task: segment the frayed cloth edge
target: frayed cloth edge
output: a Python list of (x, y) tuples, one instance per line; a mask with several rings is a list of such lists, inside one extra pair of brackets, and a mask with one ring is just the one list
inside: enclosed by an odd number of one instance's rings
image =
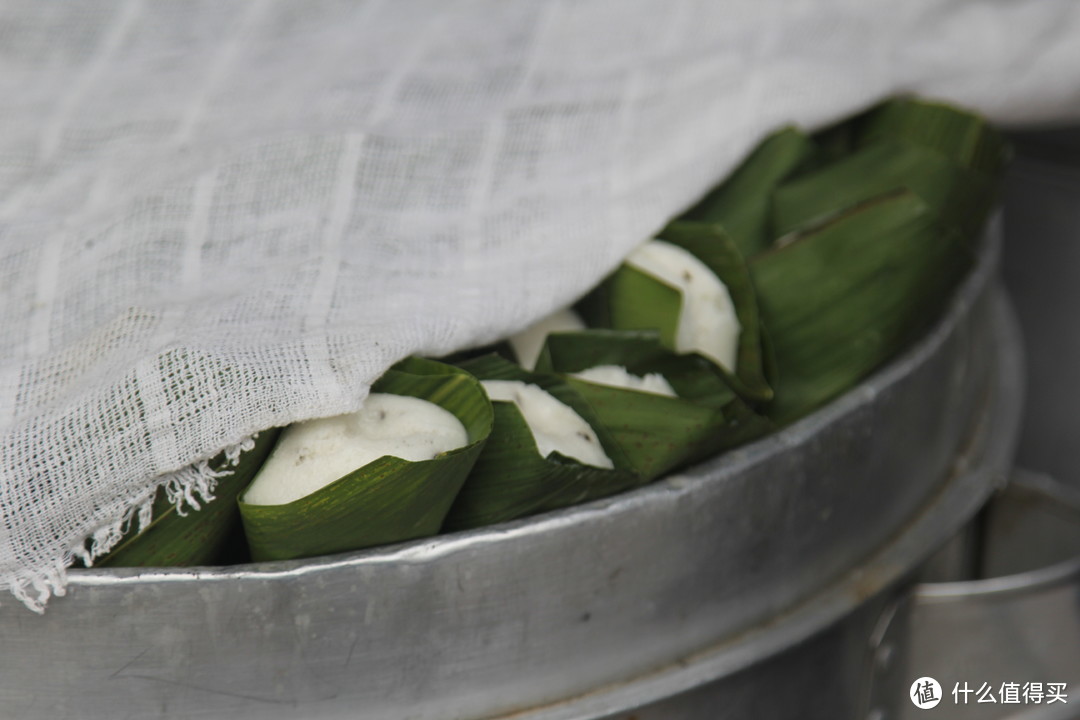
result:
[(180, 516), (186, 516), (188, 509), (198, 511), (203, 505), (212, 501), (218, 480), (228, 475), (238, 464), (242, 454), (254, 448), (256, 434), (224, 449), (225, 463), (220, 470), (211, 469), (209, 460), (204, 460), (164, 476), (151, 490), (136, 497), (121, 518), (96, 530), (68, 549), (67, 560), (58, 562), (38, 573), (25, 573), (12, 580), (9, 585), (10, 593), (30, 610), (38, 614), (44, 614), (47, 602), (52, 596), (60, 597), (66, 595), (67, 569), (77, 557), (87, 567), (111, 551), (129, 531), (133, 522), (137, 522), (138, 532), (145, 530), (153, 520), (153, 506), (158, 487), (164, 487), (166, 495)]

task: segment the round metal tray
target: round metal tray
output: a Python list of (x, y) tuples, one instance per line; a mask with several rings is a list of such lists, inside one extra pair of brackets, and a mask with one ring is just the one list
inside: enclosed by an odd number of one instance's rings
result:
[(1009, 468), (1019, 402), (1017, 345), (993, 292), (999, 242), (992, 232), (975, 268), (935, 327), (909, 351), (838, 401), (779, 433), (633, 493), (528, 520), (386, 548), (303, 561), (177, 570), (91, 570), (71, 572), (68, 596), (53, 601), (42, 618), (9, 601), (1, 609), (0, 708), (14, 717), (154, 718), (159, 717), (468, 719), (515, 713), (517, 718), (592, 718), (651, 702), (716, 680), (790, 647), (844, 616), (900, 577), (961, 525)]

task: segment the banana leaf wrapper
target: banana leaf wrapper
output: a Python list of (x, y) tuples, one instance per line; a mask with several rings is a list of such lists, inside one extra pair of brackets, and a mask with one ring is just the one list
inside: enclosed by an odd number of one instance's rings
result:
[(528, 371), (498, 356), (491, 355), (463, 362), (462, 367), (481, 380), (511, 380), (535, 384), (575, 411), (592, 427), (615, 469), (597, 468), (554, 452), (545, 457), (540, 456), (535, 439), (522, 414), (513, 403), (493, 401), (495, 421), (491, 436), (449, 513), (444, 528), (449, 531), (471, 529), (570, 506), (619, 493), (644, 484), (646, 480), (634, 471), (631, 463), (588, 405), (568, 383), (553, 375)]
[(911, 341), (939, 315), (950, 293), (971, 266), (974, 258), (957, 228), (941, 222), (934, 210), (912, 192), (900, 191), (854, 208), (821, 227), (796, 237), (790, 244), (753, 258), (751, 265), (763, 319), (770, 332), (778, 368), (775, 398), (767, 413), (778, 424), (790, 423), (850, 388)]
[[(711, 269), (729, 290), (741, 328), (738, 343), (735, 373), (717, 366), (732, 389), (750, 402), (770, 401), (773, 392), (766, 374), (766, 361), (756, 293), (745, 260), (723, 228), (718, 224), (676, 221), (668, 225), (657, 237), (691, 253)], [(650, 275), (624, 263), (578, 306), (590, 327), (657, 332), (663, 346), (675, 352), (678, 323), (682, 309), (682, 295), (679, 290)]]
[(495, 354), (512, 362), (517, 360), (513, 347), (507, 339), (499, 342), (462, 350), (437, 358), (441, 362), (452, 365), (457, 365), (468, 360), (490, 354)]
[(237, 532), (241, 524), (236, 498), (246, 488), (260, 468), (272, 448), (278, 433), (277, 428), (256, 434), (253, 448), (240, 454), (235, 465), (231, 464), (223, 452), (209, 462), (212, 471), (227, 473), (217, 480), (213, 499), (201, 505), (199, 509), (190, 509), (182, 515), (161, 487), (157, 492), (152, 509), (152, 521), (140, 532), (134, 527), (129, 529), (118, 544), (94, 564), (103, 567), (172, 567), (214, 564), (223, 560), (225, 555), (242, 558), (247, 554), (235, 544), (243, 542), (242, 534)]
[(624, 331), (595, 330), (549, 335), (537, 369), (567, 375), (601, 365), (617, 365), (640, 377), (652, 372), (663, 375), (679, 397), (672, 397), (603, 385), (571, 377), (563, 378), (588, 403), (592, 411), (618, 444), (637, 472), (650, 481), (668, 473), (760, 436), (770, 429), (768, 420), (754, 412), (729, 386), (715, 365), (696, 355), (678, 355), (663, 347), (655, 333)]
[(1002, 171), (1010, 155), (1007, 143), (1001, 133), (979, 116), (943, 104), (907, 98), (898, 98), (881, 104), (850, 123), (854, 127), (854, 143), (863, 146), (882, 141), (900, 140), (932, 150), (948, 158), (959, 166), (993, 176)]
[(773, 196), (773, 226), (778, 237), (810, 228), (874, 198), (902, 189), (909, 190), (940, 215), (943, 222), (956, 226), (968, 238), (976, 237), (990, 210), (997, 201), (998, 183), (995, 176), (964, 167), (935, 150), (900, 141), (882, 141), (865, 147), (834, 163), (811, 173), (801, 175), (778, 187)]
[[(944, 222), (956, 224), (969, 238), (977, 235), (984, 218), (997, 199), (999, 175), (1009, 156), (1009, 148), (1002, 135), (979, 116), (938, 103), (901, 98), (884, 102), (857, 117), (813, 136), (819, 147), (818, 158), (831, 158), (820, 168), (811, 163), (775, 191), (772, 224), (776, 237), (805, 228), (876, 196), (900, 188), (909, 189), (940, 213)], [(843, 148), (841, 157), (837, 157), (837, 148)]]
[(770, 245), (774, 235), (770, 227), (771, 194), (774, 188), (813, 158), (818, 151), (813, 140), (799, 129), (788, 127), (775, 132), (764, 139), (729, 177), (680, 218), (686, 221), (721, 224), (743, 257), (749, 257), (766, 249)]
[(373, 386), (371, 391), (411, 396), (432, 402), (455, 415), (466, 428), (468, 444), (429, 460), (413, 462), (386, 455), (302, 498), (283, 505), (253, 505), (240, 501), (240, 510), (254, 561), (298, 558), (348, 551), (425, 537), (438, 533), (449, 509), (491, 433), (494, 417), (492, 407), (478, 381), (464, 370), (432, 360), (409, 358), (386, 372)]

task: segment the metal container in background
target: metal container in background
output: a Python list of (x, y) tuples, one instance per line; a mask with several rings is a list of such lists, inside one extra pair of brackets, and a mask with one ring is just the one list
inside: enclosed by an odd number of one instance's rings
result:
[[(1075, 720), (1080, 717), (1080, 490), (1042, 475), (1017, 470), (1007, 488), (992, 500), (979, 524), (980, 580), (920, 584), (884, 612), (885, 629), (876, 643), (894, 656), (892, 664), (876, 664), (871, 706), (879, 720), (914, 720), (928, 717), (907, 698), (913, 679), (930, 676), (941, 684), (944, 696), (937, 710), (940, 716), (958, 720)], [(1034, 682), (1044, 691), (1049, 683), (1064, 683), (1064, 701), (1024, 702), (1023, 685)], [(1004, 684), (1016, 684), (1017, 702), (1002, 703)], [(978, 691), (986, 683), (996, 701), (978, 703)]]
[(1028, 395), (1017, 458), (1018, 464), (1048, 473), (1059, 481), (1080, 486), (1080, 449), (1078, 445), (1076, 402), (1080, 395), (1080, 323), (1075, 314), (1080, 305), (1080, 128), (1014, 134), (1016, 155), (1005, 181), (1005, 245), (1003, 275), (1023, 328), (1028, 365), (1026, 378)]
[[(1076, 400), (1080, 395), (1080, 329), (1070, 312), (1080, 304), (1080, 128), (1015, 133), (1016, 156), (1006, 180), (1004, 278), (1022, 324), (1027, 362), (1027, 400), (1018, 451), (1018, 463), (1048, 472), (1056, 478), (1017, 470), (1009, 486), (969, 525), (942, 547), (916, 575), (921, 583), (884, 608), (873, 644), (877, 647), (869, 712), (872, 720), (912, 720), (927, 717), (908, 697), (914, 679), (928, 675), (941, 682), (945, 697), (934, 713), (959, 720), (1080, 720), (1080, 447), (1077, 442)], [(967, 703), (956, 704), (951, 690), (964, 682), (977, 691), (986, 682), (999, 698), (1002, 683), (1067, 682), (1068, 703), (979, 703), (970, 695)]]
[[(864, 703), (866, 638), (890, 589), (973, 515), (1010, 467), (1021, 397), (1019, 342), (1006, 304), (996, 287), (997, 237), (984, 245), (975, 270), (959, 290), (942, 319), (913, 347), (841, 399), (781, 432), (639, 491), (559, 512), (481, 530), (325, 558), (234, 567), (165, 570), (101, 569), (72, 572), (69, 591), (40, 617), (9, 601), (0, 608), (0, 712), (14, 718), (197, 718), (459, 720), (504, 717), (527, 720), (746, 718), (825, 720), (852, 717)], [(784, 682), (784, 693), (806, 688), (799, 704), (784, 701), (776, 690)]]

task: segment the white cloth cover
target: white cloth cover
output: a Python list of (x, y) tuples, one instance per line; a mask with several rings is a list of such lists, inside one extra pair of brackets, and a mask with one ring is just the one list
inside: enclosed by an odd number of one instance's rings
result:
[(63, 593), (66, 565), (89, 537), (95, 556), (115, 542), (123, 521), (143, 516), (156, 486), (167, 483), (177, 501), (197, 502), (214, 487), (204, 460), (264, 428), (358, 409), (374, 377), (409, 353), (437, 355), (504, 336), (580, 296), (631, 250), (728, 172), (763, 134), (786, 122), (818, 127), (893, 93), (912, 91), (974, 107), (1007, 124), (1080, 118), (1080, 4), (1072, 0), (800, 0), (626, 0), (112, 1), (87, 3), (28, 0), (0, 5), (0, 578), (25, 604), (40, 611), (51, 594)]

